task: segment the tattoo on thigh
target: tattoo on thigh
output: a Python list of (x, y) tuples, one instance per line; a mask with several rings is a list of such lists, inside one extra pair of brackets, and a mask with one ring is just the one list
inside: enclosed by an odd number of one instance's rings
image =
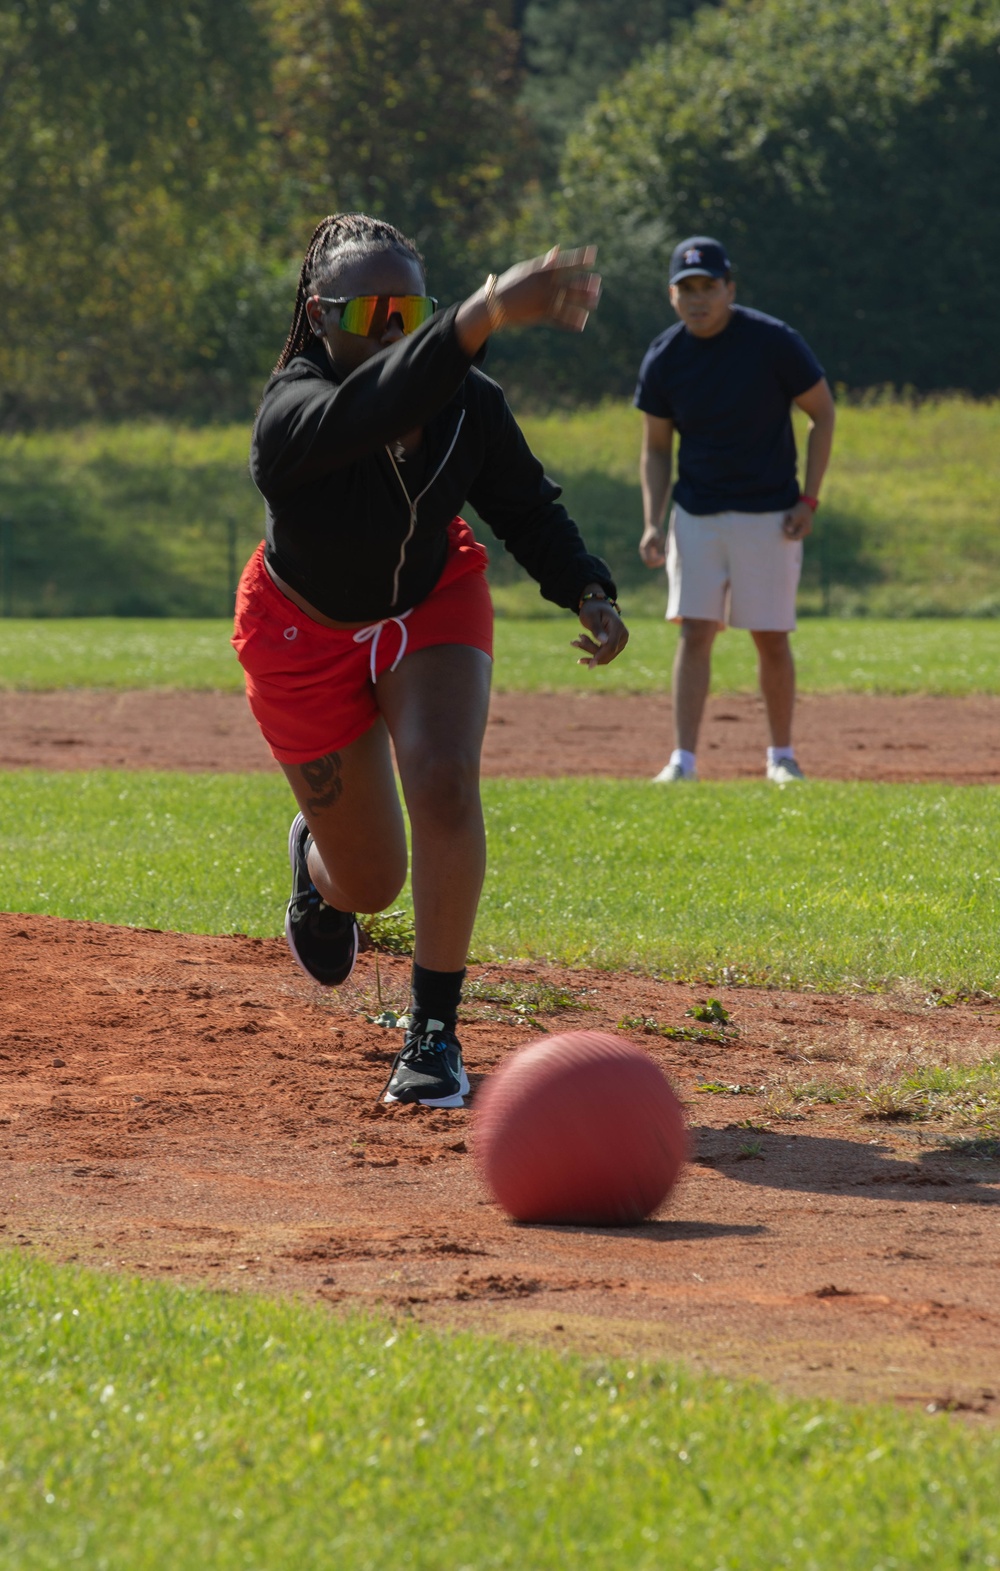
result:
[(343, 787), (341, 772), (341, 758), (340, 753), (334, 752), (300, 766), (302, 776), (306, 784), (314, 794), (307, 799), (306, 806), (309, 811), (318, 811), (333, 806), (342, 793)]

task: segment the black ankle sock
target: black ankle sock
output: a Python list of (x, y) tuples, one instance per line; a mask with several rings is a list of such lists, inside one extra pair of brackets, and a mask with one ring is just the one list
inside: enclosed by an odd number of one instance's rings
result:
[(464, 969), (454, 972), (441, 972), (428, 969), (414, 962), (412, 976), (412, 994), (411, 1019), (417, 1026), (424, 1026), (429, 1019), (440, 1020), (446, 1029), (455, 1030), (462, 986), (466, 973)]

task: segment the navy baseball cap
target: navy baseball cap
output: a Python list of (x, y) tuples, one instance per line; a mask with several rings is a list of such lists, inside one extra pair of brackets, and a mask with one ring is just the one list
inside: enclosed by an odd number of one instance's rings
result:
[(669, 280), (671, 284), (690, 276), (724, 277), (732, 268), (724, 248), (720, 242), (710, 236), (693, 236), (683, 241), (675, 247), (671, 258)]

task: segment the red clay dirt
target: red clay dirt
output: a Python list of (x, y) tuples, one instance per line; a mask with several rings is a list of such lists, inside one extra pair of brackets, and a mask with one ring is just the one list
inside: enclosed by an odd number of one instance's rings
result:
[[(160, 691), (72, 691), (0, 692), (0, 768), (89, 769), (102, 767), (226, 771), (241, 772), (276, 768), (240, 693)], [(1000, 782), (1000, 698), (806, 694), (797, 701), (796, 748), (807, 775), (842, 780)], [(484, 752), (484, 773), (489, 776), (580, 775), (649, 778), (664, 765), (672, 747), (670, 702), (656, 695), (588, 693), (531, 694), (498, 692), (493, 696)], [(762, 704), (758, 697), (725, 695), (710, 700), (698, 758), (703, 779), (761, 776), (766, 738)]]
[[(623, 1019), (693, 1029), (688, 1010), (705, 992), (652, 978), (528, 965), (475, 967), (461, 1030), (474, 1087), (518, 1045), (541, 1033), (579, 1028), (617, 1031), (662, 1064), (686, 1104), (696, 1150), (678, 1189), (652, 1221), (624, 1231), (510, 1224), (485, 1194), (474, 1167), (475, 1108), (451, 1112), (386, 1107), (377, 1102), (400, 1034), (368, 1019), (379, 1011), (374, 954), (363, 954), (353, 980), (327, 994), (296, 972), (281, 941), (175, 935), (32, 916), (0, 915), (0, 1164), (5, 1242), (90, 1266), (386, 1310), (441, 1326), (465, 1326), (605, 1354), (666, 1356), (732, 1376), (757, 1375), (792, 1393), (874, 1399), (995, 1419), (1000, 1413), (1000, 1164), (963, 1157), (933, 1128), (866, 1121), (863, 1105), (795, 1102), (794, 1088), (847, 1074), (872, 1084), (906, 1063), (979, 1060), (997, 1051), (1000, 1009), (994, 1001), (937, 1008), (920, 996), (829, 995), (732, 988), (717, 990), (735, 1028), (723, 1041), (669, 1041)], [(408, 961), (380, 957), (381, 1001), (398, 1007), (405, 998)], [(534, 1016), (518, 1008), (542, 984), (554, 990)], [(482, 996), (505, 983), (506, 1003)]]

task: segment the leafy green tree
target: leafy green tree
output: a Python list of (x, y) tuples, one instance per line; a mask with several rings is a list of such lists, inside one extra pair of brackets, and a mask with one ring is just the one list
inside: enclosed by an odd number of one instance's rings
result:
[(553, 155), (557, 157), (567, 134), (604, 86), (620, 77), (647, 48), (667, 40), (676, 21), (689, 18), (701, 0), (633, 0), (625, 7), (617, 0), (521, 0), (514, 20), (520, 31), (525, 72), (522, 101)]
[(992, 0), (732, 0), (723, 10), (703, 11), (669, 49), (657, 48), (601, 97), (569, 144), (563, 168), (563, 228), (572, 234), (597, 212), (610, 286), (591, 349), (617, 368), (622, 382), (631, 374), (619, 345), (631, 337), (632, 371), (646, 339), (670, 318), (663, 272), (672, 244), (689, 232), (715, 232), (732, 250), (742, 300), (786, 318), (812, 341), (833, 379), (857, 386), (890, 383), (930, 390), (956, 386), (984, 395), (1000, 388), (1000, 319), (994, 305), (996, 258), (1000, 251), (1000, 207), (990, 200), (1000, 156), (1000, 5)]
[(152, 410), (198, 415), (247, 412), (285, 334), (297, 261), (316, 218), (337, 207), (376, 210), (414, 234), (426, 253), (435, 291), (447, 298), (472, 284), (492, 259), (491, 235), (536, 177), (537, 154), (526, 117), (516, 104), (522, 72), (509, 3), (482, 6), (477, 0), (337, 0), (187, 0), (182, 8), (153, 0), (12, 0), (0, 10), (0, 258), (5, 284), (0, 300), (0, 423)]
[(200, 386), (204, 402), (226, 395), (225, 331), (214, 297), (231, 292), (238, 317), (240, 297), (264, 295), (255, 231), (261, 175), (260, 105), (266, 101), (271, 56), (255, 0), (188, 0), (183, 8), (146, 0), (10, 0), (0, 13), (0, 249), (5, 282), (0, 301), (0, 415), (19, 420), (61, 413), (116, 413), (140, 407), (174, 407)]
[(307, 5), (298, 0), (270, 0), (275, 58), (272, 129), (292, 206), (301, 217), (295, 243), (303, 245), (308, 224), (331, 210), (366, 210), (386, 218), (413, 236), (424, 251), (434, 291), (446, 297), (464, 289), (475, 276), (493, 227), (516, 208), (526, 183), (537, 178), (538, 158), (526, 118), (517, 105), (520, 77), (518, 36), (508, 25), (511, 7), (483, 5), (480, 0), (425, 0), (418, 6), (399, 0), (329, 0)]

